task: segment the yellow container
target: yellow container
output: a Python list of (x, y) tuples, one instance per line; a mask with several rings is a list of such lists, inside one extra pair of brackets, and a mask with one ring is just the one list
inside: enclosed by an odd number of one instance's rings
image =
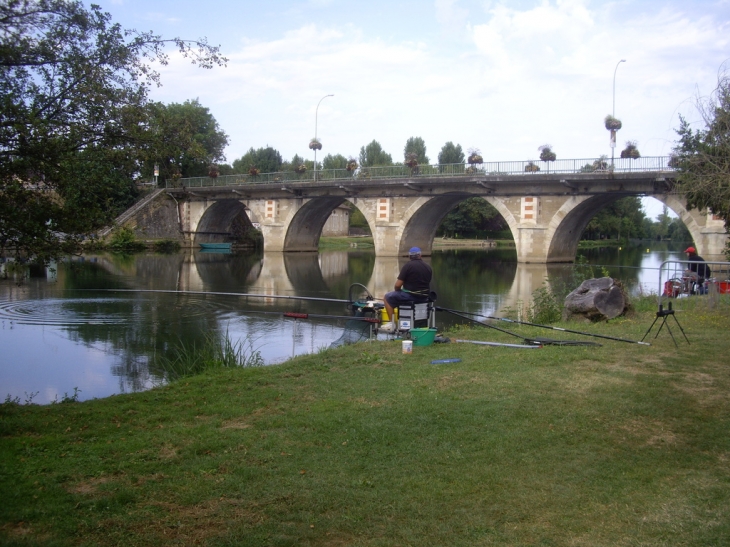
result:
[[(381, 309), (381, 321), (384, 323), (389, 321), (388, 314), (387, 316), (387, 312), (385, 308)], [(394, 311), (393, 317), (391, 318), (394, 323), (397, 323), (398, 317), (398, 311), (397, 307)]]

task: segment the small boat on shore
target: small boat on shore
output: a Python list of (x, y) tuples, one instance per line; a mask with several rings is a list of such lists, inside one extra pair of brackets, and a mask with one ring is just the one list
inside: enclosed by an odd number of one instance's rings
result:
[(212, 252), (231, 253), (231, 243), (200, 243), (201, 251)]

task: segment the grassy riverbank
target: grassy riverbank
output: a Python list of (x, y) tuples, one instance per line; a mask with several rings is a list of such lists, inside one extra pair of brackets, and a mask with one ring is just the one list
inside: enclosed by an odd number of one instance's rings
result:
[[(412, 355), (402, 355), (400, 342), (365, 343), (297, 358), (280, 366), (215, 371), (147, 392), (79, 403), (66, 402), (48, 406), (0, 404), (0, 460), (1, 472), (0, 541), (3, 545), (437, 545), (460, 546), (489, 545), (727, 545), (730, 541), (730, 336), (728, 306), (711, 311), (702, 306), (676, 314), (692, 344), (688, 345), (670, 317), (678, 348), (664, 329), (649, 347), (532, 328), (506, 326), (526, 337), (545, 336), (601, 342), (603, 347), (548, 346), (530, 350), (451, 343), (415, 348)], [(655, 317), (651, 311), (601, 325), (565, 324), (561, 327), (639, 341)], [(449, 334), (456, 338), (520, 343), (519, 339), (478, 326)], [(460, 358), (460, 363), (433, 365), (431, 359)]]
[(320, 237), (319, 244), (319, 250), (342, 250), (352, 248), (372, 249), (374, 247), (373, 242), (373, 238), (370, 236), (361, 236), (357, 237)]

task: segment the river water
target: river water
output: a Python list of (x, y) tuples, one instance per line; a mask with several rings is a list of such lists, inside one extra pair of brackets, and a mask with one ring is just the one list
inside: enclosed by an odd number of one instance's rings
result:
[[(30, 278), (0, 280), (0, 397), (43, 404), (74, 396), (83, 400), (148, 389), (165, 382), (165, 375), (156, 364), (160, 356), (171, 356), (181, 344), (199, 347), (208, 336), (227, 337), (244, 348), (258, 351), (268, 365), (281, 362), (296, 354), (317, 352), (342, 337), (346, 318), (313, 317), (302, 321), (283, 317), (284, 311), (343, 317), (349, 313), (345, 304), (353, 284), (363, 284), (378, 298), (391, 288), (405, 259), (376, 257), (371, 252), (356, 250), (313, 253), (222, 254), (197, 252), (168, 255), (147, 254), (132, 256), (92, 255), (32, 272)], [(567, 265), (539, 265), (517, 264), (514, 250), (456, 249), (436, 251), (428, 259), (434, 270), (434, 289), (441, 307), (495, 317), (524, 307), (533, 292), (548, 280), (551, 284), (567, 282), (574, 267)], [(681, 260), (683, 245), (645, 244), (641, 246), (580, 251), (599, 277), (605, 267), (610, 275), (622, 280), (633, 294), (658, 292), (658, 268), (663, 260)], [(437, 327), (459, 319), (439, 312)], [(324, 300), (281, 299), (274, 296), (310, 297)], [(252, 297), (213, 293), (239, 293), (261, 295)]]

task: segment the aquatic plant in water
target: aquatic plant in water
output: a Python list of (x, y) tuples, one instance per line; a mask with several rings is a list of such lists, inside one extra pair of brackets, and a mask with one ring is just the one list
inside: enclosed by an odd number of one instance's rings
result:
[(181, 340), (179, 345), (173, 349), (171, 356), (158, 356), (152, 366), (161, 370), (166, 380), (171, 381), (199, 374), (211, 369), (262, 366), (264, 361), (259, 350), (254, 347), (255, 340), (249, 338), (233, 342), (227, 332), (222, 339), (215, 332), (206, 334), (202, 344), (187, 344)]

